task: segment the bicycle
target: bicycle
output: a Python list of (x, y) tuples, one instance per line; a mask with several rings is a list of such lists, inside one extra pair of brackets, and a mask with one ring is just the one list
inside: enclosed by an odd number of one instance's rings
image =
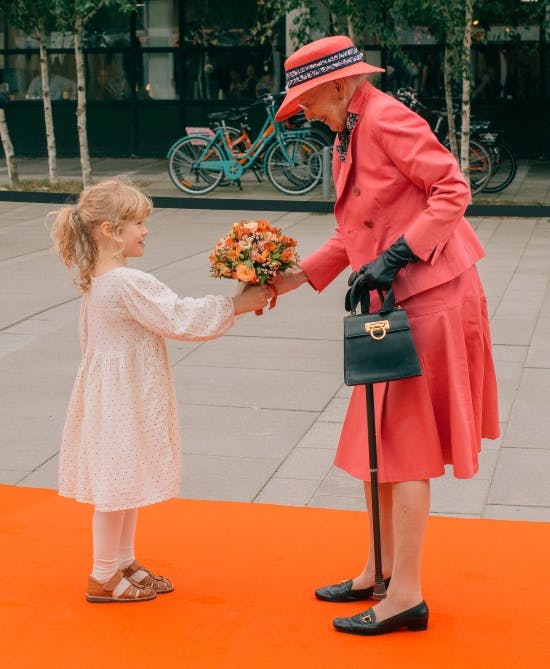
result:
[[(494, 172), (493, 159), (490, 150), (482, 143), (471, 136), (469, 144), (469, 156), (470, 188), (472, 195), (476, 194), (485, 189)], [(419, 100), (414, 89), (398, 89), (395, 95), (397, 99), (424, 118), (429, 123), (432, 130), (438, 139), (446, 148), (450, 148), (450, 143), (448, 132), (447, 114), (445, 111), (430, 109)], [(459, 153), (460, 151), (460, 134), (457, 138)]]
[[(235, 107), (227, 111), (211, 113), (208, 117), (211, 126), (214, 130), (225, 123), (225, 139), (228, 146), (233, 152), (242, 152), (252, 145), (249, 133), (251, 128), (248, 122), (248, 113), (252, 105), (260, 103), (253, 103), (246, 107)], [(319, 146), (319, 150), (327, 146), (332, 147), (334, 138), (331, 132), (323, 130), (306, 119), (303, 111), (282, 122), (287, 130), (299, 130), (305, 133), (303, 137), (313, 144)], [(239, 127), (228, 124), (233, 122), (239, 123)]]
[[(248, 122), (248, 113), (251, 107), (258, 104), (263, 104), (263, 99), (246, 107), (234, 107), (228, 111), (211, 113), (207, 116), (214, 131), (221, 125), (224, 130), (224, 138), (227, 148), (234, 153), (241, 153), (247, 150), (252, 144), (249, 132), (251, 128)], [(314, 146), (318, 152), (322, 154), (323, 150), (327, 146), (332, 149), (334, 138), (330, 132), (318, 127), (306, 119), (303, 111), (282, 122), (286, 132), (290, 130), (299, 130), (304, 133), (304, 138)], [(258, 181), (262, 182), (263, 174), (262, 167), (255, 163), (251, 167)], [(222, 179), (219, 185), (223, 186), (228, 185), (229, 181)], [(286, 94), (282, 93), (273, 96), (274, 100)], [(237, 122), (239, 127), (227, 124), (232, 122)], [(293, 175), (289, 172), (288, 177), (294, 180)]]
[(306, 138), (307, 132), (303, 130), (285, 130), (281, 124), (275, 122), (275, 103), (272, 95), (266, 95), (261, 100), (266, 107), (267, 117), (255, 140), (242, 150), (239, 144), (235, 150), (233, 140), (228, 140), (224, 118), (211, 135), (189, 135), (175, 142), (168, 152), (170, 178), (177, 187), (188, 194), (204, 194), (210, 192), (224, 180), (235, 181), (240, 186), (240, 177), (260, 162), (271, 183), (282, 192), (289, 195), (304, 194), (316, 187), (321, 178), (321, 155), (315, 145)]
[(483, 187), (483, 192), (490, 193), (494, 193), (502, 191), (512, 182), (516, 175), (517, 171), (517, 159), (511, 148), (502, 138), (502, 132), (491, 127), (490, 121), (474, 119), (471, 125), (471, 133), (488, 149), (491, 154), (493, 165), (493, 171), (488, 183)]

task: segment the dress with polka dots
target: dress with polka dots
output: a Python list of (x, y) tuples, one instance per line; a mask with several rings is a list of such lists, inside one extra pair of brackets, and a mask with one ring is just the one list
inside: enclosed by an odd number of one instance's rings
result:
[(60, 453), (59, 472), (59, 494), (93, 505), (100, 511), (110, 511), (143, 506), (177, 496), (181, 483), (181, 451), (176, 398), (165, 337), (190, 341), (200, 341), (221, 337), (235, 322), (233, 303), (229, 297), (208, 295), (202, 298), (180, 297), (150, 274), (131, 268), (121, 267), (92, 280), (91, 288), (82, 300), (79, 329), (83, 355), (69, 404)]

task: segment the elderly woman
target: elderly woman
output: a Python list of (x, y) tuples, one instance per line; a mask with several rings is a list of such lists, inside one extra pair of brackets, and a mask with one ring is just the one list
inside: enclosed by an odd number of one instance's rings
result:
[[(420, 575), (422, 545), (430, 507), (430, 478), (444, 475), (446, 463), (452, 466), (455, 477), (468, 478), (476, 475), (482, 437), (495, 438), (499, 435), (497, 397), (486, 301), (475, 265), (485, 252), (464, 215), (471, 193), (452, 155), (439, 143), (424, 120), (397, 101), (368, 83), (367, 74), (382, 70), (365, 62), (348, 37), (340, 36), (319, 39), (301, 48), (286, 60), (287, 93), (276, 117), (280, 121), (303, 109), (307, 118), (321, 120), (337, 133), (333, 158), (333, 174), (336, 191), (335, 215), (337, 224), (334, 236), (300, 263), (299, 270), (281, 275), (276, 286), (280, 294), (307, 283), (320, 292), (347, 267), (362, 274), (365, 290), (393, 287), (397, 302), (407, 310), (422, 369), (422, 376), (373, 385), (377, 423), (379, 496), (383, 576), (388, 586), (387, 597), (366, 611), (347, 618), (335, 618), (334, 625), (339, 631), (364, 635), (381, 634), (402, 628), (425, 630), (428, 624), (428, 607), (423, 598)], [(364, 386), (354, 386), (334, 463), (363, 481), (368, 508), (371, 499)], [(348, 602), (373, 599), (374, 559), (371, 550), (363, 569), (353, 579), (318, 589), (315, 596), (328, 602)], [(371, 300), (374, 308), (380, 305), (375, 291)]]

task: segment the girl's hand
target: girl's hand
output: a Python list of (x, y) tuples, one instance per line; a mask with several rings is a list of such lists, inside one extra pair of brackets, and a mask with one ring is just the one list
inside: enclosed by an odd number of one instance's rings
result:
[(269, 301), (273, 298), (274, 294), (273, 288), (266, 285), (258, 285), (254, 286), (246, 285), (240, 294), (233, 296), (234, 309), (235, 316), (252, 311), (261, 311), (267, 306)]

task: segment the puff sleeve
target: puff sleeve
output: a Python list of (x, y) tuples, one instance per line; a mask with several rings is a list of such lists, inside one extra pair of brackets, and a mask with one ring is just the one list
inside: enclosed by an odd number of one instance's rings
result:
[(233, 301), (229, 297), (209, 295), (201, 298), (185, 297), (181, 298), (167, 286), (150, 274), (137, 270), (124, 271), (122, 290), (122, 298), (125, 306), (132, 318), (148, 330), (160, 336), (181, 340), (196, 341), (212, 339), (222, 336), (234, 325), (236, 319), (234, 314)]

